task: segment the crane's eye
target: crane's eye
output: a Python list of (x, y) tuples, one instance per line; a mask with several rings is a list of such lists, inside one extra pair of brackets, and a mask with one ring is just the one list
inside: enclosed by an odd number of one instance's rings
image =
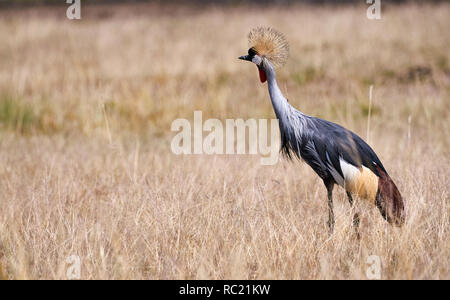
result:
[(253, 48), (249, 48), (248, 53), (250, 57), (252, 57), (257, 54), (257, 51)]

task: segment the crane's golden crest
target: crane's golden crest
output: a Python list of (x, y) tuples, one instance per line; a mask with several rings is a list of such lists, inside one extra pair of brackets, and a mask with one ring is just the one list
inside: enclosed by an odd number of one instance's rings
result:
[(272, 28), (268, 27), (258, 27), (253, 29), (252, 29), (248, 35), (249, 47), (254, 49), (260, 56), (264, 56), (271, 62), (274, 67), (279, 67), (283, 66), (286, 62), (288, 58), (289, 54), (289, 45), (284, 35), (276, 30)]

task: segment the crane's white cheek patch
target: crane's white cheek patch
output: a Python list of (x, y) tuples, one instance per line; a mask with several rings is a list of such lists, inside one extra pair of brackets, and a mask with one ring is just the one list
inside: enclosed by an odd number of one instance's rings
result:
[(363, 166), (362, 169), (356, 167), (342, 159), (340, 161), (340, 165), (344, 176), (345, 184), (344, 188), (349, 192), (357, 195), (361, 198), (364, 198), (373, 202), (375, 201), (376, 194), (378, 189), (378, 177), (369, 169)]

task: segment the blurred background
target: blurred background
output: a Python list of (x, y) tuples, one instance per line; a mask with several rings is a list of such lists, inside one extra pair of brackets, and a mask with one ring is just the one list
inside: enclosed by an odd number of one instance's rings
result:
[[(68, 20), (65, 1), (0, 0), (0, 274), (10, 278), (65, 278), (65, 256), (76, 254), (83, 258), (82, 278), (259, 278), (364, 278), (365, 256), (378, 252), (383, 261), (383, 278), (448, 278), (448, 214), (450, 79), (450, 3), (446, 1), (381, 1), (381, 20), (368, 20), (366, 1), (100, 1), (81, 1), (81, 20)], [(193, 119), (193, 110), (201, 110), (205, 118), (275, 118), (265, 84), (261, 84), (255, 67), (236, 58), (248, 51), (247, 35), (251, 28), (262, 25), (272, 26), (285, 34), (291, 46), (288, 64), (277, 71), (279, 85), (291, 104), (306, 114), (322, 117), (355, 131), (371, 144), (396, 182), (406, 200), (408, 219), (405, 231), (389, 231), (376, 211), (370, 211), (361, 225), (366, 232), (360, 244), (351, 241), (350, 214), (343, 191), (337, 191), (337, 234), (330, 238), (326, 229), (326, 196), (321, 182), (305, 164), (281, 162), (275, 166), (260, 166), (258, 157), (214, 156), (176, 156), (170, 152), (171, 122), (178, 118)], [(369, 86), (373, 86), (372, 107), (369, 103)]]
[[(420, 83), (445, 90), (448, 79), (448, 35), (445, 29), (449, 8), (445, 3), (431, 5), (429, 1), (409, 1), (400, 5), (393, 4), (406, 1), (382, 1), (382, 20), (369, 20), (366, 16), (367, 5), (358, 1), (134, 1), (82, 1), (81, 20), (68, 20), (65, 13), (69, 5), (61, 1), (14, 1), (1, 1), (2, 43), (0, 94), (5, 111), (0, 119), (1, 127), (31, 133), (82, 132), (89, 135), (104, 126), (103, 107), (111, 119), (110, 129), (159, 136), (166, 134), (172, 120), (198, 109), (217, 117), (270, 117), (272, 113), (264, 88), (258, 86), (257, 77), (248, 66), (234, 59), (248, 50), (246, 35), (253, 26), (270, 25), (285, 33), (291, 44), (291, 58), (287, 66), (278, 72), (290, 99), (312, 114), (355, 121), (367, 112), (367, 87), (373, 83), (381, 101), (406, 107), (401, 110), (388, 109), (380, 102), (375, 103), (374, 114), (403, 112), (404, 118), (414, 113), (412, 103), (398, 98), (407, 96), (398, 92)], [(383, 95), (391, 89), (396, 92), (387, 97)]]
[[(96, 4), (99, 3), (103, 4), (108, 3), (149, 3), (149, 2), (162, 4), (165, 3), (188, 4), (187, 5), (196, 3), (199, 4), (209, 4), (232, 5), (237, 5), (253, 3), (268, 4), (291, 4), (302, 3), (322, 5), (322, 4), (326, 3), (347, 4), (345, 3), (356, 4), (366, 1), (352, 0), (264, 0), (260, 1), (256, 0), (215, 0), (217, 1), (209, 0), (193, 0), (189, 1), (175, 0), (169, 0), (165, 1), (157, 0), (90, 0), (84, 2), (88, 3), (92, 3)], [(66, 1), (52, 0), (2, 0), (1, 2), (8, 4), (20, 4), (24, 3), (37, 4), (60, 4)], [(384, 0), (383, 3), (412, 3), (445, 2), (445, 0), (430, 0), (432, 1), (424, 0)]]

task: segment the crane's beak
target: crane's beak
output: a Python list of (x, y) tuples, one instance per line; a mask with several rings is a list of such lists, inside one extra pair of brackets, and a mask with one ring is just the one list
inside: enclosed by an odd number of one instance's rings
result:
[[(258, 71), (259, 71), (259, 75), (261, 83), (263, 83), (267, 80), (265, 72), (261, 67), (257, 65)], [(250, 56), (248, 55), (243, 55), (245, 56), (240, 56), (239, 59), (248, 61), (252, 62), (252, 60)]]
[(249, 61), (251, 61), (250, 56), (248, 55), (242, 55), (244, 56), (240, 56), (238, 59)]

